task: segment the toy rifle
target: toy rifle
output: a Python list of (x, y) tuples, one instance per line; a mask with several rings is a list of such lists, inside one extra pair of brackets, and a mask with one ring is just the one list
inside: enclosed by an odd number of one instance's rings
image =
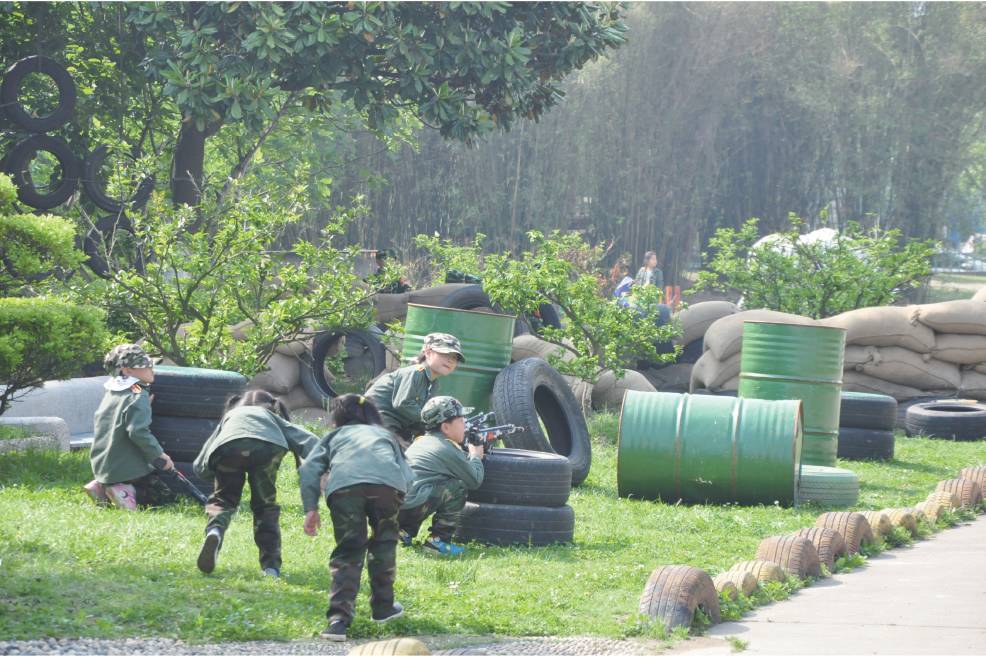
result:
[(469, 444), (482, 446), (487, 454), (492, 448), (492, 444), (503, 436), (525, 431), (524, 427), (511, 424), (507, 424), (492, 426), (486, 426), (487, 422), (491, 421), (495, 414), (491, 412), (481, 413), (465, 419), (466, 429), (466, 436), (462, 446), (463, 451), (468, 451)]
[(152, 464), (158, 472), (167, 477), (176, 479), (189, 495), (203, 505), (207, 503), (208, 497), (184, 475), (175, 467), (170, 470), (163, 470), (164, 458), (157, 458)]

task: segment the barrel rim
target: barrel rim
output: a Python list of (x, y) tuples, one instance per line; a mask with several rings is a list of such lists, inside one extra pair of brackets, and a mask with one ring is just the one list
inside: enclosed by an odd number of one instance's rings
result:
[(516, 320), (516, 315), (501, 313), (503, 312), (492, 312), (469, 310), (422, 304), (407, 303), (408, 307), (416, 307), (453, 312), (484, 315), (487, 316), (496, 316)]
[(762, 320), (754, 320), (743, 320), (743, 324), (760, 324), (795, 327), (799, 328), (829, 330), (840, 331), (847, 334), (847, 329), (840, 327), (815, 325), (811, 324), (798, 324), (787, 322), (782, 322)]

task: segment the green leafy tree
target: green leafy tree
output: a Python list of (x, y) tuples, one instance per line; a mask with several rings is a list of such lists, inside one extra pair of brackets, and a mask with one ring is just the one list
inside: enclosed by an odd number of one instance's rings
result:
[(53, 296), (37, 296), (37, 288), (43, 288), (55, 274), (76, 267), (84, 257), (74, 247), (74, 224), (59, 217), (18, 213), (14, 203), (15, 189), (8, 176), (0, 174), (0, 415), (18, 397), (48, 380), (66, 378), (79, 371), (80, 366), (97, 358), (107, 346), (108, 337), (101, 312), (94, 307), (76, 305)]
[(483, 258), (482, 244), (486, 235), (477, 232), (472, 242), (467, 244), (457, 244), (454, 240), (442, 239), (438, 234), (430, 235), (416, 235), (415, 240), (415, 245), (429, 254), (430, 258), (431, 270), (429, 278), (432, 285), (444, 283), (447, 274), (451, 271), (470, 277), (482, 278)]
[(748, 308), (765, 308), (817, 318), (826, 317), (857, 308), (890, 304), (906, 289), (916, 287), (930, 274), (930, 258), (938, 250), (935, 242), (913, 240), (902, 243), (899, 230), (864, 230), (853, 221), (831, 241), (807, 241), (799, 239), (805, 222), (791, 214), (789, 229), (763, 241), (758, 230), (759, 219), (750, 219), (739, 229), (719, 228), (709, 242), (711, 257), (704, 253), (707, 262), (705, 270), (699, 273), (696, 289), (734, 290), (742, 295), (743, 305)]
[[(100, 249), (110, 268), (109, 279), (92, 303), (104, 303), (112, 309), (125, 309), (137, 330), (156, 353), (180, 365), (230, 369), (250, 376), (262, 370), (279, 343), (292, 340), (318, 328), (340, 326), (359, 327), (368, 325), (372, 316), (371, 292), (353, 272), (358, 248), (339, 248), (335, 243), (343, 229), (365, 210), (359, 207), (339, 211), (317, 242), (298, 241), (290, 253), (274, 248), (282, 230), (298, 221), (303, 208), (293, 205), (274, 210), (265, 196), (237, 195), (235, 202), (222, 204), (206, 202), (197, 208), (182, 206), (174, 210), (159, 193), (152, 199), (147, 218), (135, 219), (136, 244), (146, 265), (141, 269), (132, 267), (113, 246), (113, 235), (104, 236)], [(190, 231), (187, 227), (204, 221), (205, 231)], [(231, 327), (246, 321), (240, 336), (234, 335)], [(75, 293), (86, 297), (90, 286), (78, 286)]]
[(549, 360), (562, 372), (594, 383), (604, 370), (613, 369), (622, 377), (623, 370), (641, 361), (659, 362), (672, 360), (676, 354), (656, 354), (655, 343), (672, 339), (676, 329), (672, 325), (658, 326), (660, 291), (650, 285), (637, 291), (633, 304), (625, 306), (601, 294), (599, 279), (592, 269), (597, 265), (601, 250), (587, 245), (578, 234), (555, 232), (547, 236), (535, 230), (527, 234), (532, 247), (518, 258), (505, 254), (492, 254), (485, 257), (484, 288), (493, 303), (512, 313), (535, 313), (541, 304), (547, 302), (557, 305), (563, 315), (563, 328), (543, 327), (540, 337), (559, 346)]

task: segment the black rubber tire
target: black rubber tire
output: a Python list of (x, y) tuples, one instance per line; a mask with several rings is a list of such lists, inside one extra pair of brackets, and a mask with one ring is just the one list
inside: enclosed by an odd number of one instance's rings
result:
[(344, 366), (347, 373), (358, 371), (371, 381), (386, 369), (386, 353), (384, 345), (372, 332), (364, 329), (341, 329), (318, 333), (313, 337), (310, 355), (302, 365), (300, 383), (308, 395), (314, 400), (323, 403), (337, 396), (343, 391), (336, 390), (325, 376), (324, 363), (330, 349), (345, 335), (347, 355)]
[[(83, 239), (82, 250), (88, 257), (86, 264), (94, 273), (101, 277), (107, 277), (109, 273), (109, 268), (105, 258), (100, 248), (102, 242), (114, 232), (120, 230), (128, 232), (132, 232), (133, 227), (130, 219), (124, 215), (106, 215), (95, 222), (95, 229), (90, 231)], [(135, 270), (140, 273), (144, 273), (144, 261), (138, 257), (133, 264)]]
[[(481, 285), (473, 284), (458, 289), (449, 294), (439, 305), (442, 307), (461, 310), (473, 310), (481, 308), (489, 308), (496, 312), (503, 312), (500, 308), (494, 306), (488, 296), (483, 290)], [(561, 328), (561, 321), (556, 309), (551, 304), (545, 303), (539, 307), (540, 320), (543, 324), (557, 328)], [(514, 326), (514, 337), (532, 333), (537, 333), (532, 327), (531, 321), (525, 317), (517, 317)]]
[(568, 500), (572, 484), (571, 465), (566, 457), (545, 452), (507, 448), (494, 448), (484, 459), (485, 474), (482, 485), (477, 489), (469, 492), (468, 501), (479, 503), (508, 504), (527, 506), (541, 506), (552, 507), (563, 506)]
[[(207, 481), (200, 478), (195, 474), (191, 462), (182, 462), (174, 461), (175, 468), (187, 478), (202, 492), (206, 495), (211, 495), (214, 490), (214, 480)], [(168, 481), (168, 486), (175, 491), (187, 496), (191, 499), (197, 501), (185, 488), (179, 481)]]
[(894, 398), (886, 395), (851, 392), (843, 392), (841, 397), (840, 418), (840, 426), (862, 429), (870, 429), (886, 431), (893, 431), (895, 427), (898, 403)]
[(495, 504), (480, 504), (467, 502), (461, 516), (460, 525), (456, 528), (455, 539), (463, 542), (472, 541), (489, 545), (518, 545), (541, 546), (572, 542), (574, 534), (574, 512), (570, 506), (550, 507)]
[(721, 622), (721, 614), (719, 596), (711, 577), (704, 571), (695, 567), (680, 565), (670, 565), (657, 568), (650, 575), (639, 601), (638, 612), (662, 623), (667, 631), (679, 627), (690, 627), (693, 621), (695, 610), (701, 607), (713, 624)]
[(838, 458), (853, 460), (893, 460), (895, 439), (892, 431), (883, 430), (863, 429), (843, 426), (839, 428), (839, 432), (837, 454)]
[[(33, 55), (19, 60), (7, 69), (0, 84), (0, 106), (9, 120), (17, 126), (33, 133), (43, 133), (61, 127), (73, 118), (77, 97), (75, 83), (65, 67), (49, 57), (38, 55)], [(40, 73), (50, 76), (58, 87), (59, 104), (51, 114), (40, 117), (34, 117), (24, 108), (19, 99), (20, 85), (27, 76), (34, 73)]]
[(128, 209), (139, 209), (147, 203), (154, 188), (155, 180), (153, 176), (149, 176), (141, 180), (132, 196), (123, 202), (108, 196), (99, 182), (99, 173), (108, 153), (107, 145), (101, 145), (88, 154), (83, 163), (81, 183), (84, 190), (92, 202), (98, 207), (108, 212), (119, 214)]
[(237, 372), (199, 368), (167, 366), (157, 366), (155, 370), (155, 381), (151, 385), (149, 390), (154, 396), (152, 403), (153, 415), (198, 418), (222, 418), (227, 400), (233, 395), (242, 394), (246, 387), (248, 379)]
[[(80, 162), (71, 151), (69, 146), (63, 139), (46, 135), (33, 135), (17, 143), (10, 152), (5, 161), (5, 169), (11, 176), (17, 188), (18, 199), (24, 204), (37, 209), (46, 210), (54, 208), (70, 199), (77, 189), (81, 170)], [(39, 150), (51, 153), (59, 162), (61, 169), (61, 181), (58, 187), (45, 194), (38, 192), (28, 173), (29, 166)]]
[(685, 345), (676, 362), (681, 363), (689, 363), (693, 364), (698, 361), (704, 351), (704, 338), (699, 338)]
[(219, 419), (211, 418), (175, 417), (156, 413), (152, 418), (150, 429), (165, 452), (175, 461), (194, 461), (204, 444), (219, 424)]
[(935, 438), (963, 441), (978, 440), (986, 437), (986, 404), (970, 404), (950, 403), (946, 401), (937, 401), (911, 405), (906, 411), (906, 428), (908, 435), (919, 435)]
[(580, 404), (561, 375), (544, 360), (539, 358), (526, 358), (509, 365), (498, 374), (493, 385), (492, 402), (497, 424), (513, 424), (524, 427), (526, 431), (502, 437), (507, 447), (557, 453), (568, 458), (572, 468), (572, 486), (578, 486), (587, 478), (591, 465), (591, 446), (588, 428)]

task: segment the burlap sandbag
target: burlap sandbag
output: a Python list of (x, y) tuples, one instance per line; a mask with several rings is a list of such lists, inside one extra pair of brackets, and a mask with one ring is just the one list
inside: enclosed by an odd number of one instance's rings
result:
[(296, 358), (275, 353), (267, 363), (268, 370), (253, 377), (247, 386), (253, 389), (263, 389), (276, 395), (285, 394), (292, 390), (300, 382), (300, 361)]
[(959, 390), (959, 396), (982, 400), (986, 399), (986, 374), (981, 373), (974, 370), (968, 370), (961, 373), (961, 382)]
[(720, 318), (711, 324), (704, 335), (704, 348), (707, 352), (711, 352), (717, 360), (722, 361), (740, 352), (742, 342), (743, 326), (744, 321), (759, 321), (783, 323), (802, 325), (810, 325), (815, 322), (811, 318), (764, 309), (740, 312)]
[(233, 337), (238, 340), (245, 340), (247, 332), (254, 326), (254, 322), (248, 319), (231, 326), (230, 330)]
[(899, 401), (903, 401), (926, 395), (924, 391), (912, 387), (899, 385), (878, 379), (856, 371), (848, 370), (843, 373), (842, 391), (889, 395)]
[(450, 284), (445, 284), (419, 290), (412, 290), (409, 294), (408, 302), (416, 304), (435, 306), (440, 305), (443, 300), (453, 292), (465, 287), (467, 284), (452, 283)]
[(310, 351), (311, 341), (311, 337), (301, 337), (298, 339), (281, 343), (275, 348), (275, 353), (291, 357), (298, 357)]
[(901, 307), (889, 306), (856, 309), (818, 321), (818, 325), (842, 328), (847, 330), (846, 345), (864, 345), (894, 347), (901, 347), (919, 353), (930, 353), (935, 346), (935, 335), (931, 329), (917, 321), (918, 307), (914, 306)]
[(407, 306), (412, 293), (392, 294), (379, 293), (374, 295), (375, 313), (377, 322), (387, 323), (397, 319), (401, 319), (405, 317), (407, 313)]
[(973, 295), (974, 296), (970, 299), (975, 301), (986, 302), (986, 287), (983, 287)]
[(724, 360), (717, 360), (710, 350), (704, 354), (695, 364), (692, 370), (689, 391), (693, 393), (696, 389), (703, 388), (713, 390), (719, 388), (727, 381), (739, 375), (741, 356), (738, 352)]
[(566, 362), (571, 360), (576, 356), (569, 350), (541, 339), (532, 334), (518, 336), (513, 339), (511, 361), (515, 362), (526, 358), (535, 357), (549, 361), (549, 355), (560, 352), (562, 360)]
[(986, 363), (981, 363), (977, 364), (970, 369), (972, 369), (977, 372), (984, 374), (986, 374)]
[(935, 348), (932, 353), (936, 359), (951, 363), (962, 365), (973, 365), (986, 362), (986, 335), (960, 334), (937, 334)]
[(653, 369), (641, 370), (641, 372), (658, 391), (677, 392), (687, 392), (689, 388), (691, 373), (693, 367), (693, 363), (676, 363), (676, 364), (657, 369)]
[(296, 409), (310, 407), (319, 407), (319, 402), (311, 398), (307, 393), (303, 387), (299, 385), (293, 388), (288, 393), (278, 396), (291, 412)]
[(735, 376), (730, 379), (717, 388), (709, 389), (716, 392), (723, 390), (738, 390), (739, 378), (738, 376)]
[(613, 374), (604, 372), (596, 386), (592, 391), (592, 407), (599, 410), (605, 409), (618, 410), (622, 404), (623, 398), (627, 390), (634, 390), (648, 392), (656, 392), (654, 386), (639, 372), (632, 370), (625, 370), (625, 376), (608, 384), (604, 384), (597, 393), (597, 386), (608, 376), (615, 378)]
[(876, 347), (870, 346), (857, 346), (853, 345), (845, 347), (844, 364), (844, 369), (853, 369), (857, 371), (862, 371), (863, 366), (873, 362), (879, 360), (879, 351)]
[(675, 339), (675, 343), (685, 345), (703, 337), (710, 326), (717, 320), (723, 317), (737, 313), (738, 309), (735, 304), (725, 301), (706, 301), (691, 305), (675, 315), (682, 329), (682, 335)]
[(879, 359), (861, 367), (863, 373), (885, 381), (922, 390), (957, 390), (962, 380), (958, 366), (931, 358), (900, 347), (886, 347), (879, 349)]
[(917, 318), (920, 322), (940, 333), (967, 334), (986, 335), (986, 305), (981, 301), (970, 299), (944, 302), (919, 306)]

